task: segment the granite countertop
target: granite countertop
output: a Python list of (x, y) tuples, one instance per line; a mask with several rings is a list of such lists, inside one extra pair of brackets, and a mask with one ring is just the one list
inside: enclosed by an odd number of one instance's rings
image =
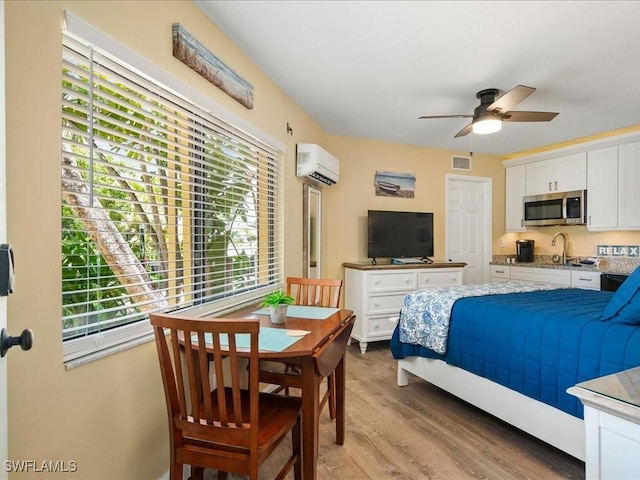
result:
[(597, 268), (593, 266), (584, 265), (582, 266), (576, 266), (568, 264), (554, 264), (552, 263), (548, 264), (544, 263), (524, 262), (509, 263), (501, 262), (495, 262), (491, 261), (489, 265), (497, 265), (515, 267), (544, 268), (566, 270), (573, 270), (588, 271), (612, 274), (629, 274), (629, 271), (607, 269)]
[[(601, 258), (599, 267), (587, 265), (576, 265), (556, 263), (552, 262), (552, 256), (544, 255), (536, 255), (533, 262), (524, 262), (508, 263), (506, 259), (514, 259), (514, 255), (494, 255), (490, 265), (499, 265), (537, 268), (541, 268), (588, 271), (611, 274), (629, 275), (638, 265), (638, 259), (623, 258), (613, 260), (611, 259)], [(576, 263), (589, 257), (569, 257), (567, 261), (572, 263)]]

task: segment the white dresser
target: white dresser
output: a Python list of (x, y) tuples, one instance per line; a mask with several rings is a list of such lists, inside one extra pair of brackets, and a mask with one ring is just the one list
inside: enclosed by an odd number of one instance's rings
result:
[(359, 342), (361, 352), (365, 353), (369, 342), (391, 339), (395, 324), (390, 318), (398, 316), (405, 295), (418, 289), (441, 286), (462, 284), (464, 263), (443, 263), (400, 265), (372, 265), (368, 263), (345, 263), (344, 306), (354, 312), (356, 318), (351, 337)]

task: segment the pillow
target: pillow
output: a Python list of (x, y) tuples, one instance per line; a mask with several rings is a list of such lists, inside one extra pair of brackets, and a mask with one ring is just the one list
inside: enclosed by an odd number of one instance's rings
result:
[(611, 320), (616, 323), (640, 325), (640, 266), (634, 270), (634, 271), (622, 284), (614, 294), (603, 313), (602, 320)]

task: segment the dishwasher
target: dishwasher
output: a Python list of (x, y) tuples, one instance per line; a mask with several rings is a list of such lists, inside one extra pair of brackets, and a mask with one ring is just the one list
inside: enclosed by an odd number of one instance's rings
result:
[(600, 291), (617, 291), (620, 285), (627, 279), (628, 275), (626, 274), (612, 274), (602, 273), (600, 277), (601, 280), (600, 285)]

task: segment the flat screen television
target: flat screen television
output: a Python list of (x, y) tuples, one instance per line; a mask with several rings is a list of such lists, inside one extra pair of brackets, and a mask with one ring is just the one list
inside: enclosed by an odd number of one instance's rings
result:
[(374, 259), (374, 264), (376, 258), (402, 258), (419, 257), (427, 260), (434, 255), (433, 228), (433, 213), (368, 210), (368, 257)]

